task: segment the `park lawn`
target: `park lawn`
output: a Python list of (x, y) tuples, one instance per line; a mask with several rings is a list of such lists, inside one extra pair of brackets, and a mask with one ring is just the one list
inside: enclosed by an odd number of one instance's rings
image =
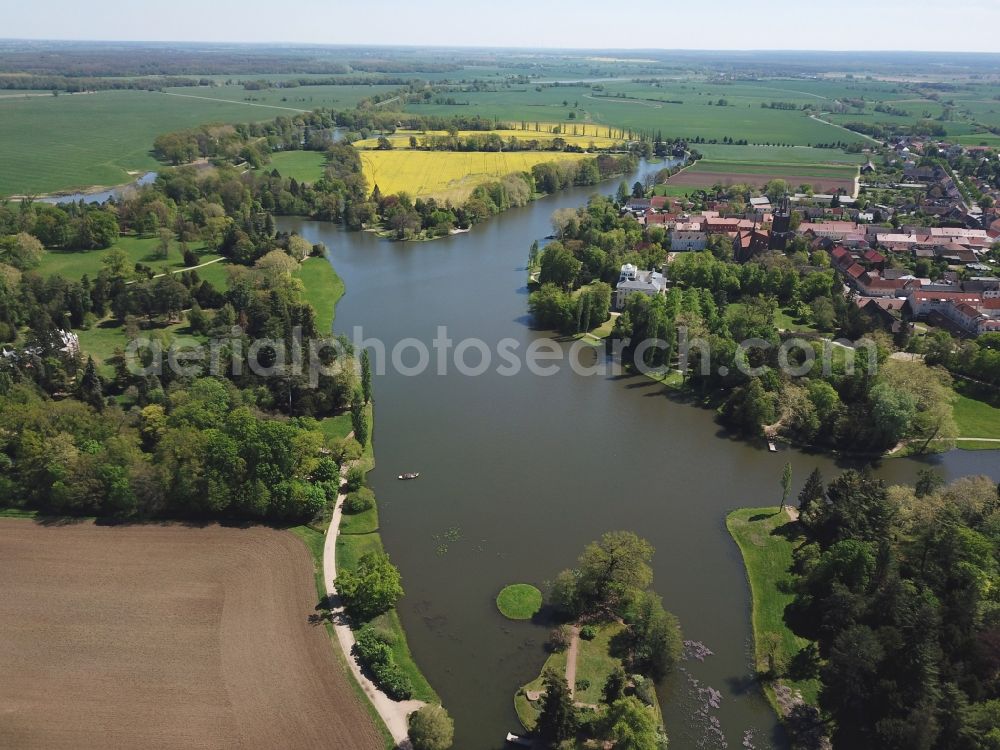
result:
[[(957, 389), (956, 397), (953, 406), (954, 417), (959, 429), (959, 436), (965, 438), (979, 438), (1000, 439), (1000, 409), (988, 403), (969, 397)], [(963, 441), (958, 443), (958, 447), (966, 448), (971, 444)], [(997, 443), (994, 448), (1000, 447)]]
[(589, 686), (583, 690), (577, 689), (575, 695), (576, 701), (588, 704), (600, 704), (604, 686), (609, 676), (617, 667), (622, 666), (621, 660), (611, 654), (613, 639), (625, 629), (624, 623), (614, 622), (598, 627), (596, 637), (589, 641), (580, 638), (577, 659), (577, 670), (576, 679), (578, 684), (585, 679), (590, 682)]
[(348, 411), (344, 413), (331, 417), (327, 417), (320, 420), (320, 429), (329, 440), (338, 441), (346, 438), (353, 430), (353, 424), (351, 415)]
[(359, 151), (366, 181), (370, 187), (378, 186), (382, 194), (406, 192), (413, 197), (435, 196), (440, 199), (464, 200), (477, 185), (512, 174), (528, 171), (536, 164), (563, 161), (576, 161), (588, 157), (584, 154), (559, 152), (435, 152), (404, 150)]
[(357, 535), (370, 534), (379, 530), (379, 519), (377, 507), (374, 507), (366, 511), (356, 514), (343, 513), (340, 529), (341, 534), (350, 535)]
[(540, 713), (541, 701), (533, 702), (529, 701), (527, 697), (528, 692), (544, 690), (543, 679), (543, 674), (551, 668), (561, 675), (565, 675), (568, 654), (564, 651), (550, 654), (544, 663), (538, 677), (525, 685), (515, 693), (514, 699), (515, 709), (519, 719), (526, 730), (533, 731)]
[(296, 150), (276, 153), (271, 155), (270, 162), (262, 168), (268, 171), (276, 169), (282, 177), (294, 179), (300, 183), (314, 183), (323, 177), (326, 161), (323, 152)]
[[(611, 622), (596, 626), (597, 633), (594, 639), (588, 641), (581, 638), (578, 647), (576, 680), (579, 685), (585, 679), (591, 684), (584, 690), (576, 690), (574, 697), (575, 702), (603, 708), (601, 703), (604, 686), (609, 675), (617, 668), (623, 666), (621, 659), (614, 655), (616, 637), (627, 627), (622, 622)], [(543, 690), (543, 676), (550, 668), (565, 676), (568, 651), (551, 654), (546, 660), (538, 677), (518, 690), (514, 697), (515, 709), (522, 724), (529, 732), (533, 729), (540, 713), (541, 701), (533, 703), (527, 699), (527, 692)], [(658, 724), (662, 725), (661, 709), (654, 693), (654, 703), (652, 707)]]
[[(157, 252), (158, 238), (152, 237), (122, 236), (110, 249), (83, 251), (47, 250), (43, 256), (40, 264), (34, 271), (43, 276), (58, 275), (68, 279), (79, 280), (86, 274), (93, 280), (102, 269), (102, 259), (112, 249), (120, 249), (126, 253), (132, 263), (140, 263), (153, 267), (156, 273), (169, 272), (180, 272), (186, 270), (177, 240), (172, 240), (166, 261)], [(194, 242), (189, 248), (199, 256), (199, 264), (221, 257), (204, 246)], [(199, 269), (200, 276), (203, 269)]]
[[(124, 349), (126, 342), (124, 327), (109, 317), (97, 323), (89, 329), (76, 330), (83, 355), (93, 357), (101, 375), (113, 378), (114, 372), (108, 361), (114, 354), (117, 349)], [(204, 342), (204, 337), (193, 336), (189, 333), (187, 319), (175, 323), (167, 324), (158, 323), (143, 330), (142, 335), (147, 337), (156, 334), (182, 338), (193, 343)]]
[[(783, 590), (782, 583), (789, 579), (793, 551), (799, 540), (797, 532), (785, 513), (778, 513), (778, 507), (741, 509), (731, 512), (726, 519), (726, 526), (741, 551), (750, 587), (752, 603), (751, 615), (755, 645), (755, 667), (760, 672), (766, 672), (769, 664), (768, 640), (771, 634), (777, 634), (778, 638), (775, 648), (775, 656), (780, 663), (787, 664), (810, 641), (796, 636), (784, 622), (784, 609), (794, 599), (794, 595)], [(816, 705), (819, 685), (818, 680), (794, 681), (782, 679), (794, 691), (799, 691), (807, 704)], [(764, 684), (765, 693), (774, 710), (780, 711), (771, 685)], [(778, 529), (792, 529), (792, 539)]]
[(794, 316), (789, 308), (779, 308), (776, 312), (774, 321), (776, 326), (782, 329), (790, 331), (818, 333), (818, 329), (811, 323), (800, 323)]
[(316, 311), (316, 328), (323, 336), (332, 332), (336, 304), (345, 292), (345, 285), (327, 258), (310, 257), (303, 261), (293, 275), (304, 284), (304, 298)]

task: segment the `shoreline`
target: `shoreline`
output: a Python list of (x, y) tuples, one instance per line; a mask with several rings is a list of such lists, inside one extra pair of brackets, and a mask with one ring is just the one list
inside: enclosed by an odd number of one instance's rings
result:
[[(367, 409), (369, 417), (369, 437), (367, 445), (362, 446), (362, 455), (354, 462), (345, 462), (340, 471), (341, 482), (331, 515), (322, 532), (314, 526), (306, 526), (311, 532), (322, 536), (315, 549), (311, 544), (317, 568), (317, 588), (320, 595), (325, 596), (330, 613), (329, 634), (345, 660), (350, 679), (372, 715), (391, 738), (394, 747), (408, 740), (408, 715), (426, 705), (427, 701), (412, 699), (404, 701), (395, 701), (367, 677), (353, 652), (356, 638), (334, 583), (338, 569), (337, 559), (338, 543), (346, 536), (362, 536), (342, 534), (343, 503), (346, 498), (344, 479), (351, 466), (359, 465), (367, 472), (372, 470), (374, 463), (374, 410), (370, 404)], [(316, 309), (317, 316), (332, 333), (337, 304), (346, 292), (346, 287), (328, 254), (320, 258), (333, 272), (321, 279), (321, 285), (329, 289), (332, 301), (328, 319), (325, 310)], [(390, 612), (396, 620), (402, 648), (409, 655), (409, 648), (404, 631), (394, 607)], [(426, 697), (438, 698), (411, 656), (412, 667), (417, 671), (430, 692)], [(381, 548), (381, 537), (377, 528), (363, 536), (374, 538)], [(346, 438), (353, 438), (352, 430)]]

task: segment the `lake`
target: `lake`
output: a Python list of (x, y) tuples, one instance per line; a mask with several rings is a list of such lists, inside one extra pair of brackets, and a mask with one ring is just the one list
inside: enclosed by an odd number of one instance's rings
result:
[[(514, 691), (539, 673), (549, 629), (532, 623), (508, 621), (495, 610), (495, 596), (509, 582), (541, 584), (572, 564), (585, 545), (611, 529), (633, 530), (655, 545), (654, 588), (681, 621), (685, 638), (703, 642), (715, 655), (689, 662), (660, 689), (672, 749), (739, 747), (748, 731), (756, 748), (785, 746), (778, 723), (752, 678), (749, 593), (740, 554), (724, 527), (727, 512), (738, 507), (776, 505), (781, 497), (780, 478), (785, 461), (793, 463), (794, 495), (817, 465), (829, 480), (844, 467), (831, 458), (784, 450), (778, 453), (725, 436), (708, 410), (673, 402), (656, 382), (642, 376), (581, 376), (564, 367), (555, 376), (541, 377), (524, 370), (513, 376), (497, 374), (495, 365), (479, 377), (428, 372), (411, 378), (392, 370), (374, 378), (376, 468), (369, 478), (378, 496), (384, 544), (401, 571), (406, 595), (398, 606), (414, 656), (456, 722), (456, 749), (485, 750), (502, 747), (506, 732), (521, 729), (513, 709)], [(593, 188), (573, 189), (508, 212), (464, 234), (425, 243), (396, 243), (306, 220), (283, 217), (277, 226), (326, 244), (348, 291), (337, 307), (336, 331), (350, 335), (355, 325), (390, 349), (408, 336), (430, 342), (442, 325), (454, 341), (476, 336), (492, 347), (507, 337), (523, 348), (546, 335), (529, 327), (525, 268), (530, 243), (552, 233), (550, 217), (556, 208), (581, 206), (593, 192), (613, 193), (618, 180)], [(921, 460), (895, 459), (881, 462), (876, 471), (889, 482), (913, 482), (920, 466), (934, 465), (949, 477), (985, 472), (1000, 480), (1000, 452), (954, 452)], [(719, 709), (706, 708), (697, 690), (709, 685), (723, 693)], [(420, 480), (399, 483), (397, 473), (419, 470)], [(471, 351), (465, 361), (474, 366), (479, 355)]]

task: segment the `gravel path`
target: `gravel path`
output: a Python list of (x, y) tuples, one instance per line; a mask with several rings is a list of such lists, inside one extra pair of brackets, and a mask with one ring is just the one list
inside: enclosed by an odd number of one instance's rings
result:
[(342, 489), (337, 498), (335, 508), (325, 539), (323, 561), (324, 579), (336, 636), (354, 677), (376, 710), (397, 744), (401, 747), (409, 747), (407, 716), (426, 704), (417, 700), (395, 701), (382, 691), (364, 675), (352, 652), (356, 641), (341, 600), (335, 589), (334, 582), (336, 578), (336, 542), (338, 537), (344, 499), (343, 487), (348, 467), (342, 469)]

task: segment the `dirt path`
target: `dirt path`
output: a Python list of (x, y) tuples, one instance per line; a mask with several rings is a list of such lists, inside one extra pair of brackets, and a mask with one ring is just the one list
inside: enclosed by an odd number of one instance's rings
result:
[(336, 546), (342, 514), (343, 503), (346, 497), (343, 488), (349, 466), (345, 465), (341, 473), (341, 491), (338, 495), (333, 515), (325, 537), (323, 560), (323, 573), (332, 618), (337, 639), (355, 679), (373, 705), (399, 747), (409, 747), (407, 716), (425, 705), (422, 701), (395, 701), (382, 691), (364, 675), (352, 652), (356, 639), (349, 623), (343, 603), (336, 591), (334, 584), (336, 577)]
[(572, 633), (570, 644), (567, 651), (566, 680), (568, 685), (571, 698), (575, 699), (575, 693), (577, 666), (577, 659), (579, 648), (580, 630), (577, 625), (570, 626)]
[(310, 110), (274, 105), (264, 104), (219, 98), (177, 93), (164, 91), (162, 93), (169, 96), (173, 96), (198, 99), (225, 103), (230, 104), (259, 107), (283, 110), (305, 113)]

